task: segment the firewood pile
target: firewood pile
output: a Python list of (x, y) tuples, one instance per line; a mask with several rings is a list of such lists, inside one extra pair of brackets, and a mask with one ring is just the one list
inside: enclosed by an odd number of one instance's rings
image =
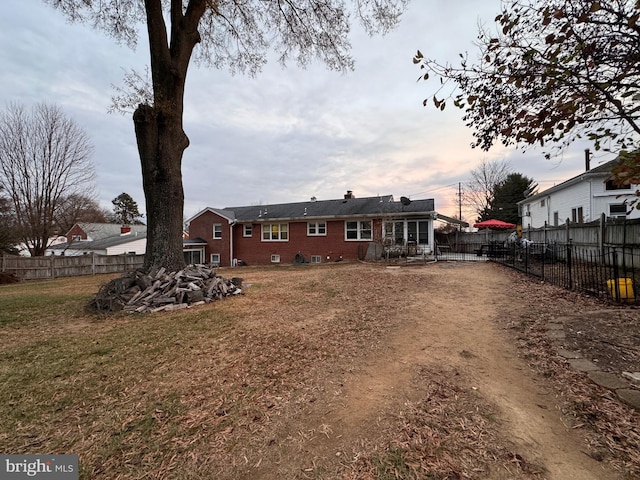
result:
[(115, 279), (103, 285), (89, 306), (99, 311), (139, 313), (177, 310), (203, 304), (232, 295), (237, 295), (242, 293), (241, 287), (242, 279), (237, 278), (229, 279), (216, 275), (214, 270), (203, 265), (190, 265), (177, 272), (167, 273), (163, 267), (153, 276), (138, 272), (131, 273)]

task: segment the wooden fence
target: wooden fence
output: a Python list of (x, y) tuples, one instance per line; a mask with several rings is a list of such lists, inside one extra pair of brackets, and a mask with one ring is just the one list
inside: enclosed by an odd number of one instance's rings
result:
[(0, 272), (15, 274), (18, 278), (27, 280), (36, 279), (49, 279), (61, 277), (110, 273), (121, 273), (135, 270), (142, 267), (144, 260), (144, 254), (139, 255), (129, 253), (118, 255), (104, 255), (90, 254), (78, 256), (61, 256), (27, 257), (4, 255), (0, 256)]
[[(631, 220), (607, 218), (603, 215), (599, 220), (587, 223), (575, 223), (568, 221), (564, 224), (556, 227), (547, 225), (539, 228), (525, 228), (522, 232), (523, 237), (535, 243), (551, 244), (555, 243), (566, 244), (571, 243), (576, 246), (592, 247), (602, 250), (605, 246), (628, 247), (640, 247), (640, 219)], [(464, 232), (448, 234), (450, 243), (453, 239), (461, 244), (497, 242), (506, 241), (508, 237), (514, 230), (499, 231), (481, 230), (482, 231), (468, 233)]]

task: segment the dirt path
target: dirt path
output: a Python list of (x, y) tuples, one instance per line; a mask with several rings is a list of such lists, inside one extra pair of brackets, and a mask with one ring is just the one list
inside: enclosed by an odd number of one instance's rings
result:
[[(480, 265), (443, 264), (442, 268), (452, 269), (454, 274), (439, 277), (436, 291), (416, 295), (407, 317), (414, 319), (413, 325), (407, 325), (397, 333), (394, 344), (407, 360), (415, 364), (450, 365), (459, 370), (466, 381), (497, 407), (506, 429), (505, 434), (520, 447), (519, 451), (526, 452), (529, 460), (544, 467), (548, 473), (545, 478), (560, 480), (582, 480), (612, 478), (611, 473), (603, 471), (601, 465), (585, 454), (581, 438), (573, 431), (565, 427), (560, 414), (556, 409), (553, 395), (530, 371), (494, 321), (497, 309), (508, 309), (514, 300), (509, 294), (510, 290), (505, 277), (492, 275), (492, 270)], [(458, 302), (456, 296), (464, 292), (465, 302)], [(431, 310), (434, 315), (424, 315)]]
[[(514, 301), (506, 278), (489, 265), (444, 263), (420, 268), (388, 268), (382, 271), (388, 283), (419, 282), (428, 288), (410, 289), (405, 306), (396, 313), (403, 318), (396, 329), (388, 333), (388, 343), (371, 349), (375, 351), (359, 364), (344, 367), (339, 375), (328, 380), (336, 388), (307, 412), (303, 423), (316, 434), (297, 444), (297, 451), (281, 451), (280, 468), (290, 462), (299, 462), (302, 478), (335, 478), (330, 475), (313, 476), (319, 465), (333, 462), (341, 456), (347, 464), (360, 443), (372, 442), (389, 425), (389, 413), (404, 410), (406, 402), (417, 401), (425, 395), (424, 386), (415, 381), (417, 371), (424, 370), (442, 372), (458, 385), (470, 388), (495, 407), (495, 420), (501, 427), (503, 436), (529, 464), (539, 467), (539, 476), (517, 477), (503, 471), (482, 474), (475, 478), (505, 479), (510, 478), (542, 478), (550, 480), (593, 480), (622, 478), (588, 456), (579, 432), (566, 426), (556, 405), (555, 396), (519, 357), (513, 342), (495, 321), (496, 313), (512, 307)], [(274, 470), (266, 470), (261, 478), (273, 478)]]

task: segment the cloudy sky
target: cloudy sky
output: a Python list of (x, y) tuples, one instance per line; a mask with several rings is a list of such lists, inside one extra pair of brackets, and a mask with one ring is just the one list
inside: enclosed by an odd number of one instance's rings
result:
[[(356, 63), (355, 70), (346, 74), (333, 72), (316, 63), (303, 71), (293, 64), (284, 69), (272, 62), (256, 77), (234, 76), (223, 70), (190, 67), (186, 90), (184, 125), (191, 142), (182, 159), (186, 218), (205, 208), (307, 201), (313, 195), (320, 200), (339, 198), (349, 189), (358, 197), (392, 194), (416, 199), (434, 198), (437, 211), (446, 215), (457, 215), (457, 190), (482, 160), (507, 160), (513, 170), (536, 180), (543, 190), (584, 170), (584, 150), (589, 145), (576, 144), (559, 159), (544, 160), (541, 150), (522, 151), (495, 146), (489, 153), (470, 148), (472, 133), (461, 121), (461, 112), (451, 107), (442, 112), (421, 106), (423, 99), (432, 95), (438, 85), (416, 81), (420, 72), (411, 60), (418, 48), (429, 57), (457, 62), (459, 52), (473, 52), (479, 22), (493, 28), (493, 19), (500, 9), (500, 0), (413, 0), (396, 30), (383, 37), (368, 37), (358, 25), (352, 31), (352, 54)], [(69, 24), (62, 14), (38, 0), (1, 0), (0, 5), (0, 38), (4, 47), (0, 52), (0, 108), (15, 101), (29, 108), (40, 102), (54, 103), (86, 130), (95, 146), (98, 200), (103, 207), (112, 210), (111, 200), (124, 191), (132, 196), (144, 212), (144, 197), (131, 116), (107, 113), (114, 92), (113, 85), (122, 86), (124, 72), (135, 69), (143, 72), (149, 55), (143, 40), (135, 52), (86, 25)], [(611, 159), (597, 154), (591, 165)], [(465, 220), (474, 221), (473, 214), (462, 212)]]

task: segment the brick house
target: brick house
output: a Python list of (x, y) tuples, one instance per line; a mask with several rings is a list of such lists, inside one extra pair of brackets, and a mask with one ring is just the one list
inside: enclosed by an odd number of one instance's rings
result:
[(434, 220), (440, 216), (435, 212), (433, 199), (412, 200), (402, 197), (400, 201), (395, 201), (391, 195), (361, 198), (355, 198), (350, 191), (341, 199), (319, 201), (312, 199), (306, 202), (221, 208), (206, 208), (187, 220), (190, 242), (185, 244), (185, 258), (188, 263), (210, 263), (222, 266), (247, 265), (264, 265), (278, 263), (317, 263), (361, 259), (367, 256), (382, 256), (382, 246), (404, 249), (407, 254), (424, 255), (434, 250)]

